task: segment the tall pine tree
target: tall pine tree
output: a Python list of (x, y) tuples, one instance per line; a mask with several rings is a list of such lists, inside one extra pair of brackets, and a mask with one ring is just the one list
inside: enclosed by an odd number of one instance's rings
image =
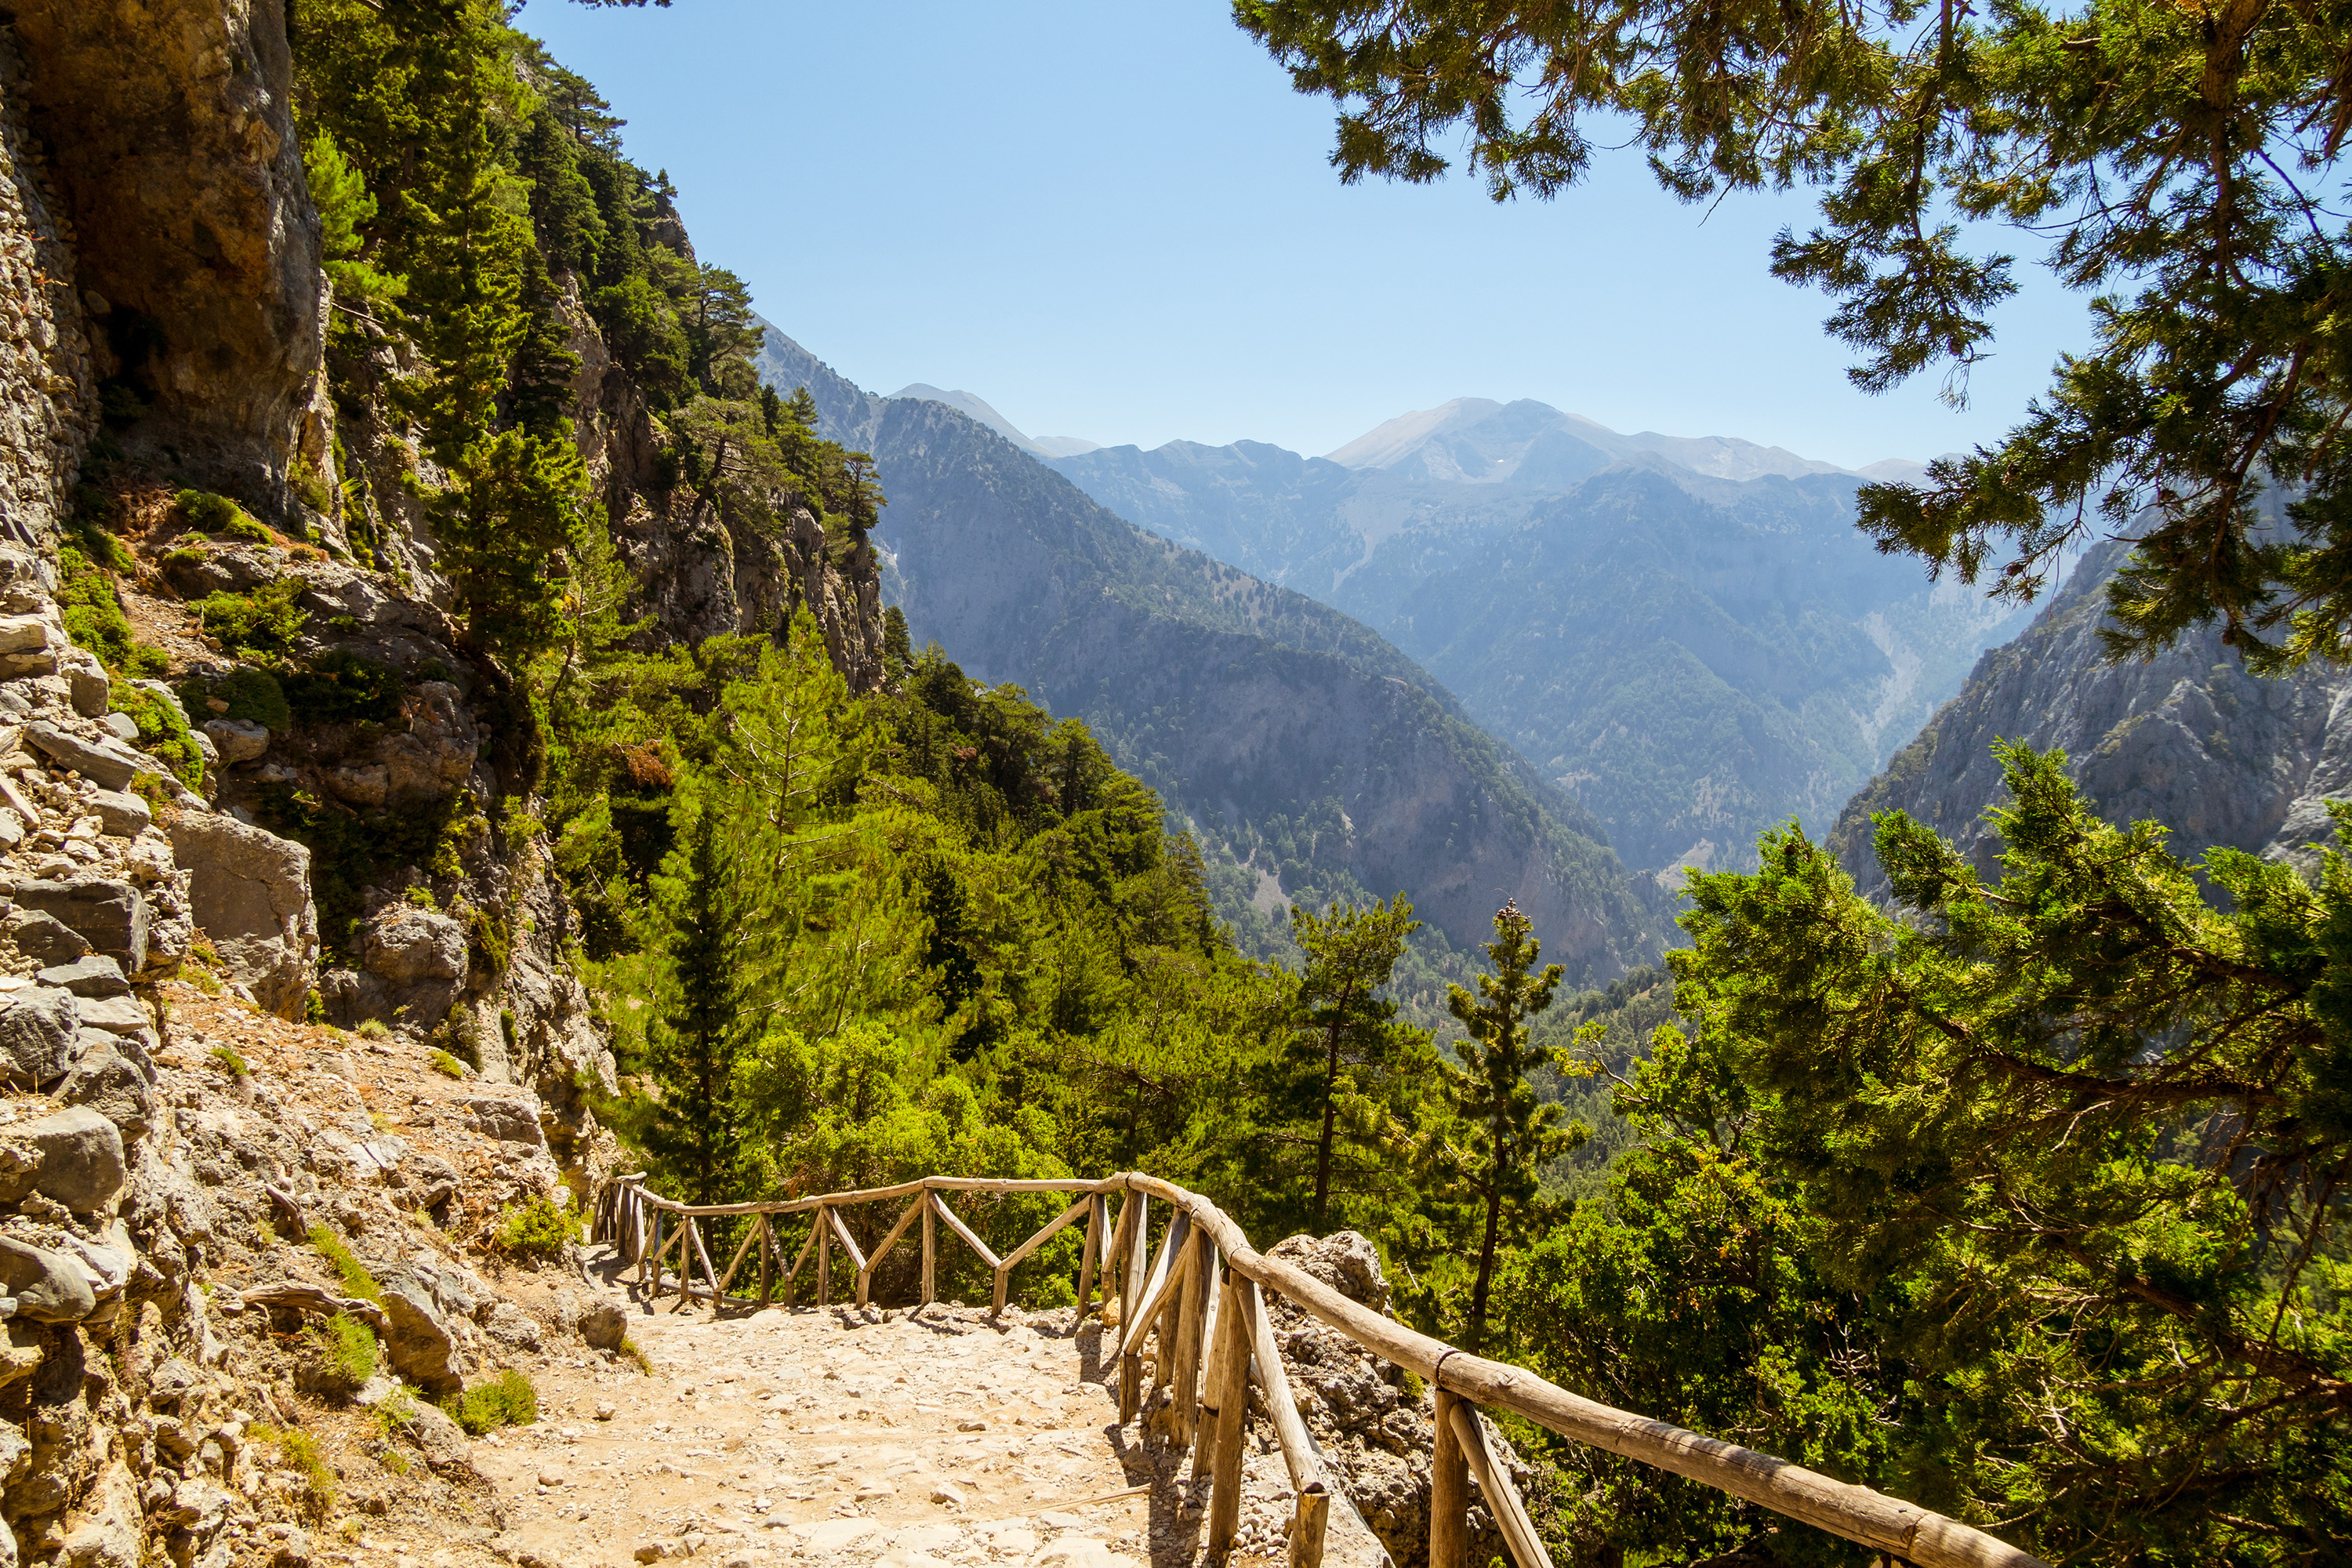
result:
[(1449, 987), (1449, 1009), (1469, 1036), (1459, 1047), (1463, 1065), (1447, 1068), (1445, 1095), (1464, 1122), (1460, 1143), (1450, 1150), (1453, 1184), (1482, 1213), (1483, 1229), (1463, 1348), (1478, 1354), (1483, 1345), (1496, 1252), (1506, 1211), (1523, 1212), (1538, 1200), (1543, 1168), (1584, 1141), (1581, 1125), (1559, 1126), (1560, 1107), (1541, 1101), (1525, 1079), (1532, 1068), (1549, 1061), (1570, 1070), (1562, 1052), (1531, 1046), (1528, 1021), (1549, 1007), (1564, 972), (1557, 963), (1536, 969), (1541, 952), (1529, 920), (1512, 900), (1495, 916), (1496, 941), (1484, 945), (1496, 972), (1480, 977), (1478, 997), (1457, 986)]
[[(1377, 1142), (1358, 1113), (1375, 1105), (1416, 1043), (1426, 1045), (1427, 1033), (1396, 1022), (1397, 1005), (1381, 995), (1411, 933), (1421, 927), (1402, 892), (1392, 901), (1366, 907), (1335, 902), (1322, 915), (1294, 905), (1290, 914), (1293, 935), (1307, 960), (1297, 984), (1296, 1019), (1285, 1058), (1286, 1099), (1316, 1130), (1311, 1226), (1318, 1235), (1326, 1231), (1335, 1173), (1344, 1184), (1355, 1184), (1378, 1167), (1358, 1170), (1349, 1164), (1350, 1152)], [(1375, 1108), (1370, 1120), (1375, 1128), (1382, 1118)]]

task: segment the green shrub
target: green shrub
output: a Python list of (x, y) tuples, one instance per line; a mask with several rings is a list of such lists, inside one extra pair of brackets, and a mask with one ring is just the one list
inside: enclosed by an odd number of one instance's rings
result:
[(210, 1059), (222, 1068), (234, 1079), (244, 1079), (249, 1077), (249, 1065), (238, 1053), (226, 1044), (213, 1047), (208, 1055)]
[(271, 545), (277, 543), (277, 536), (265, 525), (249, 518), (242, 518), (229, 523), (222, 531), (233, 538), (265, 545)]
[(542, 1195), (520, 1207), (502, 1210), (499, 1221), (496, 1244), (505, 1252), (521, 1258), (545, 1260), (561, 1257), (566, 1244), (578, 1237), (578, 1219), (567, 1204), (560, 1205)]
[(220, 641), (224, 648), (236, 657), (258, 660), (281, 660), (289, 656), (310, 616), (295, 603), (307, 585), (302, 577), (289, 576), (258, 585), (250, 595), (215, 590), (196, 606), (206, 632)]
[(278, 735), (291, 729), (292, 716), (288, 699), (277, 678), (266, 669), (241, 666), (209, 686), (200, 679), (189, 679), (177, 691), (191, 715), (212, 715), (211, 701), (218, 700), (226, 704), (217, 716), (257, 724)]
[(438, 910), (437, 899), (430, 887), (424, 884), (413, 884), (404, 890), (404, 900), (415, 907), (431, 910)]
[(650, 1360), (642, 1348), (630, 1337), (625, 1336), (619, 1348), (618, 1355), (633, 1363), (642, 1374), (649, 1377), (655, 1375), (655, 1369)]
[(191, 789), (202, 789), (205, 760), (191, 733), (189, 723), (178, 706), (160, 694), (122, 681), (110, 687), (112, 707), (131, 717), (139, 726), (139, 745), (166, 766), (172, 773)]
[(305, 1336), (318, 1354), (321, 1367), (331, 1380), (347, 1392), (362, 1388), (376, 1374), (380, 1365), (379, 1346), (373, 1330), (364, 1322), (347, 1312), (338, 1311), (320, 1323), (305, 1331)]
[(386, 1038), (390, 1031), (380, 1019), (368, 1018), (357, 1025), (354, 1031), (360, 1037), (373, 1041)]
[(493, 1381), (483, 1383), (450, 1397), (442, 1406), (469, 1435), (479, 1436), (504, 1426), (529, 1426), (537, 1420), (538, 1404), (534, 1388), (522, 1372), (509, 1369)]
[(302, 1514), (314, 1525), (324, 1524), (331, 1512), (337, 1497), (333, 1473), (312, 1434), (297, 1428), (282, 1428), (268, 1423), (257, 1423), (247, 1430), (251, 1437), (274, 1444), (283, 1459), (301, 1476), (304, 1484), (300, 1499)]
[(313, 1026), (325, 1024), (327, 1020), (326, 1007), (321, 994), (315, 987), (308, 993), (305, 1002), (305, 1022)]
[(72, 545), (61, 545), (58, 552), (59, 577), (58, 599), (63, 621), (71, 641), (97, 655), (109, 668), (123, 668), (137, 644), (112, 583), (87, 553)]
[(345, 1295), (369, 1300), (381, 1299), (381, 1287), (339, 1237), (325, 1225), (314, 1223), (308, 1231), (308, 1241), (337, 1269)]
[(181, 515), (191, 526), (208, 533), (227, 532), (236, 522), (252, 521), (236, 502), (222, 495), (188, 489), (174, 493), (174, 503)]
[(200, 546), (182, 546), (166, 552), (163, 559), (163, 565), (184, 565), (199, 563), (207, 558), (208, 552)]
[(467, 1069), (457, 1058), (445, 1050), (436, 1049), (430, 1053), (429, 1063), (433, 1069), (453, 1079), (463, 1079), (467, 1075)]
[(399, 719), (407, 689), (405, 679), (393, 668), (341, 649), (326, 652), (303, 669), (288, 674), (282, 683), (287, 702), (303, 719), (320, 722), (364, 722), (388, 726)]

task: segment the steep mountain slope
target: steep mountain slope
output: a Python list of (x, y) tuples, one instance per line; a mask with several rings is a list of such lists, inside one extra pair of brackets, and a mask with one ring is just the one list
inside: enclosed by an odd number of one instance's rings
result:
[(1533, 912), (1550, 951), (1578, 972), (1604, 976), (1654, 951), (1662, 934), (1654, 897), (1633, 884), (1579, 805), (1472, 725), (1437, 683), (1388, 643), (1347, 616), (1129, 526), (973, 419), (940, 403), (885, 399), (860, 392), (772, 328), (760, 370), (780, 391), (808, 385), (828, 437), (873, 452), (889, 504), (877, 536), (893, 556), (894, 592), (917, 638), (940, 640), (979, 679), (1016, 681), (1061, 712), (1084, 717), (1118, 757), (1189, 816), (1208, 844), (1259, 874), (1259, 901), (1407, 890), (1433, 925), (1457, 947), (1477, 939), (1506, 896)]
[(2324, 799), (2352, 794), (2352, 673), (2316, 669), (2275, 681), (2251, 678), (2212, 629), (2188, 635), (2155, 659), (2109, 664), (2096, 633), (2105, 615), (2101, 590), (2123, 557), (2124, 546), (2108, 543), (2085, 557), (2063, 588), (2016, 640), (1985, 653), (1958, 695), (1846, 806), (1827, 840), (1867, 894), (1883, 895), (1886, 881), (1870, 847), (1872, 814), (1899, 808), (1940, 831), (1990, 876), (1998, 846), (1982, 814), (2007, 797), (1990, 748), (1995, 739), (2022, 739), (2040, 748), (2063, 747), (2073, 776), (2107, 821), (2154, 820), (2173, 831), (2176, 851), (2189, 858), (2218, 845), (2310, 864), (2313, 844), (2334, 841)]
[[(1465, 400), (1389, 424), (1339, 450), (1356, 467), (1258, 444), (1108, 448), (1051, 465), (1128, 520), (1345, 610), (1383, 634), (1459, 696), (1466, 712), (1589, 805), (1627, 864), (1646, 868), (1745, 858), (1761, 828), (1794, 814), (1819, 826), (1956, 687), (1976, 652), (2023, 621), (1952, 586), (1933, 592), (1910, 563), (1879, 555), (1852, 527), (1858, 478), (1774, 449), (1718, 438), (1626, 437), (1533, 402), (1502, 405)], [(1712, 477), (1668, 458), (1666, 451), (1733, 477)]]

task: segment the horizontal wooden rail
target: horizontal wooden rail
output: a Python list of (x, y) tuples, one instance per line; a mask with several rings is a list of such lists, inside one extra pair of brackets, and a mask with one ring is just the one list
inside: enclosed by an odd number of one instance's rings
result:
[[(1921, 1568), (2046, 1568), (2040, 1560), (1973, 1526), (1765, 1454), (1589, 1400), (1519, 1367), (1469, 1354), (1360, 1304), (1292, 1265), (1256, 1253), (1240, 1226), (1206, 1197), (1146, 1173), (1131, 1173), (1096, 1181), (929, 1177), (880, 1188), (726, 1205), (684, 1205), (645, 1190), (641, 1174), (613, 1180), (594, 1205), (597, 1238), (612, 1241), (658, 1295), (664, 1254), (680, 1241), (680, 1297), (692, 1292), (690, 1262), (699, 1262), (715, 1298), (724, 1294), (695, 1222), (708, 1215), (758, 1215), (764, 1301), (772, 1216), (817, 1211), (806, 1247), (783, 1281), (786, 1289), (814, 1249), (823, 1302), (830, 1228), (857, 1269), (861, 1305), (875, 1265), (919, 1211), (923, 1223), (922, 1304), (931, 1302), (933, 1214), (972, 1248), (995, 1277), (995, 1306), (1002, 1310), (1010, 1268), (1080, 1215), (1088, 1219), (1080, 1290), (1089, 1292), (1098, 1263), (1104, 1301), (1118, 1300), (1121, 1418), (1133, 1420), (1140, 1404), (1139, 1352), (1157, 1338), (1155, 1388), (1171, 1387), (1171, 1430), (1182, 1441), (1193, 1436), (1195, 1396), (1213, 1417), (1195, 1453), (1196, 1468), (1214, 1470), (1209, 1540), (1229, 1539), (1237, 1503), (1239, 1418), (1245, 1384), (1254, 1380), (1265, 1397), (1298, 1502), (1292, 1521), (1291, 1563), (1319, 1563), (1332, 1489), (1288, 1390), (1260, 1290), (1275, 1292), (1375, 1355), (1417, 1374), (1441, 1392), (1438, 1469), (1466, 1468), (1476, 1479), (1517, 1562), (1541, 1561), (1535, 1531), (1475, 1408), (1504, 1410), (1575, 1440), (1706, 1485)], [(1047, 1226), (1002, 1259), (939, 1198), (943, 1191), (988, 1195), (1054, 1193), (1083, 1194)], [(839, 1213), (843, 1206), (917, 1196), (870, 1261), (860, 1255)], [(1433, 1497), (1432, 1568), (1458, 1568), (1465, 1540), (1446, 1496)], [(1146, 1236), (1152, 1199), (1170, 1205), (1166, 1237), (1155, 1258)], [(1110, 1194), (1123, 1194), (1117, 1228), (1104, 1235)], [(1233, 1275), (1213, 1299), (1220, 1264)], [(678, 1235), (664, 1238), (664, 1216), (675, 1216)], [(1460, 1489), (1440, 1473), (1438, 1493)]]

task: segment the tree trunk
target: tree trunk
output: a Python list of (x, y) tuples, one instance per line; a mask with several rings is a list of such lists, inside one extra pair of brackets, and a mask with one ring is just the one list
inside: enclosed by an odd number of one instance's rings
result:
[(1497, 1239), (1500, 1203), (1500, 1184), (1498, 1180), (1488, 1188), (1486, 1226), (1465, 1349), (1475, 1355), (1483, 1354), (1483, 1342), (1495, 1252)]
[(1323, 1096), (1324, 1112), (1318, 1157), (1314, 1206), (1313, 1231), (1319, 1237), (1325, 1228), (1329, 1173), (1336, 1118), (1336, 1079), (1339, 1051), (1339, 1028), (1336, 1023), (1328, 1040), (1326, 1079)]

